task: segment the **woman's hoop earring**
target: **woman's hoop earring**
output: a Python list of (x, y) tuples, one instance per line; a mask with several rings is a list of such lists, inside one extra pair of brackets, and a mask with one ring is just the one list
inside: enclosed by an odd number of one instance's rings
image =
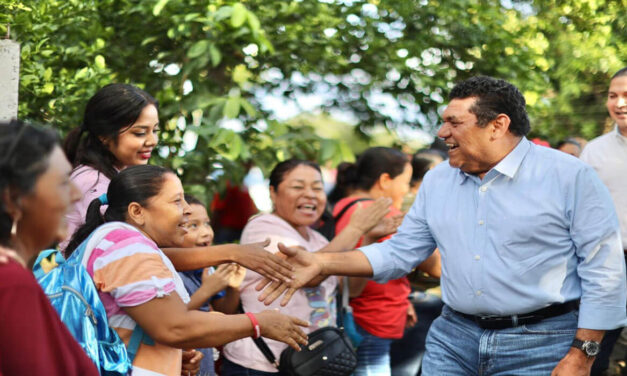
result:
[(13, 220), (11, 230), (11, 236), (16, 236), (17, 234), (17, 220)]

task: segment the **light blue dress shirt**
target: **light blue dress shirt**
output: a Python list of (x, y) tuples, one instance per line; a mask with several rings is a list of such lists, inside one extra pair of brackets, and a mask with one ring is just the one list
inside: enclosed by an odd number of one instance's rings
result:
[(472, 315), (504, 315), (528, 313), (551, 304), (580, 299), (579, 328), (606, 330), (627, 325), (625, 265), (618, 221), (610, 195), (592, 168), (570, 155), (545, 147), (534, 145), (524, 137), (513, 150), (481, 179), (452, 167), (445, 161), (426, 174), (415, 201), (395, 235), (387, 241), (360, 248), (372, 265), (375, 280), (381, 282), (405, 275), (424, 260), (438, 247), (442, 256), (442, 296), (445, 303), (455, 310)]

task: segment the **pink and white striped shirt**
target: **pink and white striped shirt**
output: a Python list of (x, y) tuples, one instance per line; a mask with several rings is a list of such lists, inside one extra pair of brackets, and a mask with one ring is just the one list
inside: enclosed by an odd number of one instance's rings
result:
[[(189, 296), (181, 280), (170, 261), (154, 242), (132, 226), (121, 222), (111, 222), (98, 227), (88, 243), (82, 262), (93, 279), (106, 310), (110, 326), (115, 329), (123, 341), (127, 344), (136, 325), (135, 321), (124, 311), (124, 307), (132, 307), (141, 305), (153, 299), (161, 298), (175, 291), (185, 303), (189, 302)], [(181, 369), (181, 350), (156, 343), (153, 347), (142, 343), (133, 362), (133, 376), (180, 375)]]

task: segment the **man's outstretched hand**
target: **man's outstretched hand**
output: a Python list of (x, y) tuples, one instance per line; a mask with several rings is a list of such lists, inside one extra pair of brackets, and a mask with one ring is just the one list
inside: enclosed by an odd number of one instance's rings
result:
[(309, 252), (300, 247), (293, 247), (289, 248), (280, 242), (278, 245), (279, 252), (286, 257), (286, 261), (294, 268), (291, 282), (279, 281), (272, 281), (266, 278), (257, 284), (256, 288), (257, 292), (263, 290), (257, 299), (267, 305), (272, 303), (284, 293), (286, 293), (281, 301), (282, 306), (287, 305), (296, 290), (314, 281), (319, 283), (322, 269), (320, 262), (317, 258), (316, 253)]

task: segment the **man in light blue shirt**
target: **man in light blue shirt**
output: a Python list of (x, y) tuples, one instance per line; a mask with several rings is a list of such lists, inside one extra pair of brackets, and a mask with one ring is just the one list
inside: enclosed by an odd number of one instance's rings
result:
[[(442, 257), (442, 293), (445, 306), (442, 316), (433, 323), (427, 339), (427, 351), (423, 363), (423, 375), (588, 375), (604, 331), (627, 324), (625, 267), (618, 222), (609, 193), (593, 170), (572, 156), (532, 144), (525, 137), (529, 130), (524, 98), (517, 88), (507, 82), (487, 77), (475, 77), (456, 85), (450, 95), (450, 102), (443, 114), (444, 123), (438, 133), (449, 147), (449, 162), (440, 164), (426, 175), (415, 201), (395, 235), (386, 242), (371, 245), (352, 252), (307, 254), (283, 248), (296, 268), (295, 277), (283, 301), (287, 301), (295, 288), (320, 275), (372, 275), (376, 281), (386, 281), (407, 274), (439, 247)], [(273, 284), (261, 296), (270, 301), (287, 287)]]

